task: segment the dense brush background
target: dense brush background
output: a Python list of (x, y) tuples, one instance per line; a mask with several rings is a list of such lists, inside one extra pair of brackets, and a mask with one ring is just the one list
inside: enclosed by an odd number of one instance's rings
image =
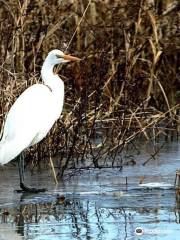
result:
[(95, 168), (100, 166), (100, 159), (105, 159), (103, 165), (107, 165), (106, 158), (111, 159), (111, 165), (122, 166), (124, 162), (123, 158), (118, 158), (120, 152), (139, 136), (143, 137), (147, 140), (163, 135), (167, 135), (165, 128), (178, 131), (179, 120), (178, 116), (180, 97), (180, 7), (179, 1), (167, 0), (141, 0), (137, 1), (125, 0), (50, 0), (46, 1), (40, 0), (0, 0), (0, 118), (1, 130), (7, 112), (16, 98), (24, 89), (33, 84), (40, 81), (40, 70), (43, 61), (49, 51), (56, 48), (84, 59), (79, 63), (65, 65), (56, 70), (65, 82), (66, 91), (65, 104), (62, 117), (55, 125), (47, 139), (33, 149), (27, 152), (27, 157), (36, 163), (37, 159), (41, 159), (49, 154), (59, 155), (54, 164), (60, 169), (62, 174), (67, 167), (75, 168), (86, 159), (91, 159), (91, 163)]

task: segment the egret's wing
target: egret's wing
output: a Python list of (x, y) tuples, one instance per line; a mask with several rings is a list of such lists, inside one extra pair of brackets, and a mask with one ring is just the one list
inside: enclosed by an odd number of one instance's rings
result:
[(51, 114), (53, 106), (53, 97), (52, 93), (48, 87), (42, 84), (35, 84), (24, 91), (15, 102), (12, 106), (8, 114), (6, 119), (4, 128), (3, 139), (8, 139), (10, 140), (16, 138), (20, 138), (27, 139), (35, 137), (34, 135), (45, 125), (48, 125), (49, 123), (48, 119), (50, 119), (52, 114)]

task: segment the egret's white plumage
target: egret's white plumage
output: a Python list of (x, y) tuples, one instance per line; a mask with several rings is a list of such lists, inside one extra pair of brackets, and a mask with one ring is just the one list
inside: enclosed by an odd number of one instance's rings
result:
[(5, 122), (3, 136), (0, 143), (0, 164), (4, 165), (16, 157), (25, 149), (30, 146), (37, 143), (43, 139), (51, 128), (56, 120), (58, 119), (62, 111), (64, 99), (64, 84), (58, 75), (54, 74), (53, 69), (55, 65), (65, 62), (78, 60), (79, 59), (65, 54), (59, 50), (52, 50), (48, 55), (45, 60), (42, 67), (41, 73), (43, 84), (35, 84), (25, 90), (18, 98), (12, 106), (8, 114)]

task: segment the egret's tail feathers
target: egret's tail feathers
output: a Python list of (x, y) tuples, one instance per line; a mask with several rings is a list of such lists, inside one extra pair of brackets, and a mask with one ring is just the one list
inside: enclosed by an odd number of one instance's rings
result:
[(22, 150), (22, 148), (20, 149), (21, 148), (17, 146), (17, 142), (16, 144), (12, 141), (8, 141), (10, 142), (0, 142), (0, 164), (3, 165), (9, 162), (19, 155)]

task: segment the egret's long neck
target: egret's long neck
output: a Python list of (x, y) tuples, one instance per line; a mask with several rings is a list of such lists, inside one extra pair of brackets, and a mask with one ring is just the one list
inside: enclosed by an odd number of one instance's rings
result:
[(59, 104), (60, 105), (62, 105), (64, 97), (64, 83), (56, 73), (55, 75), (53, 71), (54, 65), (50, 63), (50, 61), (45, 60), (45, 62), (44, 62), (41, 70), (41, 74), (43, 82), (45, 85), (49, 86), (53, 94), (53, 95)]
[(44, 83), (44, 84), (48, 85), (52, 85), (51, 84), (53, 80), (54, 79), (58, 77), (58, 76), (53, 73), (53, 71), (54, 65), (45, 60), (42, 67), (41, 72), (42, 79)]
[(42, 77), (43, 83), (49, 87), (51, 91), (51, 99), (53, 102), (55, 111), (53, 110), (56, 114), (56, 116), (58, 119), (60, 115), (63, 107), (64, 97), (64, 83), (57, 74), (54, 74), (53, 70), (54, 66), (51, 62), (46, 59), (43, 64), (41, 71), (41, 75)]

